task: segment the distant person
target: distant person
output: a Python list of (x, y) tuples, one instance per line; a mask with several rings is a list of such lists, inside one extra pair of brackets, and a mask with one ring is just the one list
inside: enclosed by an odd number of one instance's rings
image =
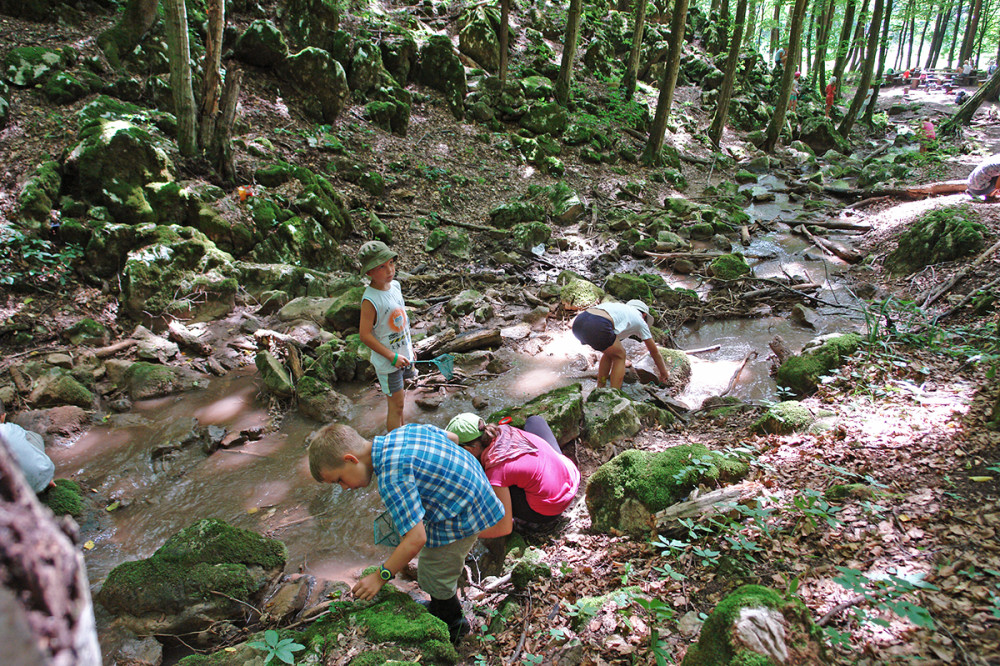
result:
[(580, 480), (580, 472), (572, 460), (564, 456), (550, 427), (543, 417), (534, 415), (527, 418), (523, 429), (504, 424), (487, 424), (476, 414), (464, 413), (456, 416), (446, 425), (446, 430), (456, 435), (460, 445), (480, 461), (496, 494), (504, 506), (505, 514), (500, 523), (479, 535), (483, 537), (503, 536), (512, 532), (514, 518), (533, 524), (544, 525), (556, 521), (576, 496)]
[(418, 554), (418, 585), (430, 597), (429, 612), (447, 623), (452, 641), (456, 642), (471, 630), (457, 595), (458, 582), (464, 571), (465, 560), (480, 533), (501, 521), (504, 516), (504, 507), (493, 491), (480, 463), (467, 451), (457, 446), (458, 438), (434, 426), (419, 424), (405, 425), (370, 441), (363, 438), (351, 427), (343, 424), (331, 424), (309, 435), (308, 457), (310, 473), (317, 482), (341, 485), (344, 490), (366, 488), (376, 476), (378, 490), (401, 540), (379, 569), (358, 581), (351, 591), (358, 600), (370, 600)]
[(920, 149), (920, 153), (926, 153), (936, 139), (936, 131), (934, 126), (929, 117), (926, 116), (922, 118), (920, 125), (921, 134)]
[(380, 241), (369, 241), (359, 249), (359, 259), (362, 265), (361, 273), (369, 278), (370, 283), (363, 293), (362, 298), (359, 330), (361, 341), (371, 350), (370, 359), (375, 369), (381, 389), (387, 400), (386, 430), (390, 431), (402, 425), (405, 401), (404, 378), (414, 375), (413, 356), (408, 318), (399, 282), (394, 280), (397, 254)]
[(989, 76), (992, 76), (996, 71), (998, 67), (996, 60), (993, 60), (988, 67), (987, 72)]
[(775, 53), (774, 58), (774, 64), (775, 70), (781, 69), (784, 65), (786, 61), (786, 51), (783, 47), (778, 49)]
[(789, 109), (792, 113), (796, 111), (798, 99), (800, 92), (800, 81), (801, 71), (795, 71), (793, 79)]
[(18, 464), (28, 484), (36, 494), (52, 485), (54, 473), (54, 464), (44, 451), (44, 441), (40, 434), (25, 429), (18, 425), (10, 423), (0, 423), (0, 437), (7, 445), (14, 459)]
[(668, 370), (650, 331), (649, 325), (651, 318), (649, 307), (642, 300), (634, 299), (624, 304), (612, 302), (602, 303), (577, 315), (572, 324), (573, 335), (582, 343), (602, 353), (598, 369), (597, 386), (604, 387), (609, 381), (611, 388), (620, 389), (624, 381), (626, 353), (621, 341), (631, 336), (636, 336), (645, 344), (657, 368), (659, 380), (665, 383), (669, 377)]
[(954, 103), (958, 105), (962, 104), (966, 101), (969, 96), (965, 90), (961, 89), (956, 92)]
[(971, 73), (973, 68), (971, 58), (963, 64), (962, 68), (962, 72), (964, 76), (968, 77)]
[(836, 93), (837, 85), (837, 80), (836, 76), (832, 76), (825, 90), (826, 104), (825, 115), (828, 119), (830, 117)]
[(1000, 153), (991, 156), (978, 165), (970, 174), (968, 178), (967, 193), (974, 198), (982, 196), (986, 202), (1000, 194)]

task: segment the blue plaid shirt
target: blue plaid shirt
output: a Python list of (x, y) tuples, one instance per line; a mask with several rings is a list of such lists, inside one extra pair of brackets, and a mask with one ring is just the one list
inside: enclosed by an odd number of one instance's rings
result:
[(440, 547), (477, 533), (497, 523), (504, 515), (504, 508), (492, 489), (479, 462), (467, 451), (452, 442), (444, 430), (431, 425), (409, 424), (396, 429), (384, 436), (372, 438), (372, 460), (380, 494), (399, 534), (404, 535), (422, 520), (426, 531), (428, 547)]

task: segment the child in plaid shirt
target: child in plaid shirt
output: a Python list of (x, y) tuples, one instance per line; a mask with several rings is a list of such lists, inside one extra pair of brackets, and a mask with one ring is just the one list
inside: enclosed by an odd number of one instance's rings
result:
[(457, 595), (457, 585), (467, 556), (480, 533), (504, 518), (504, 508), (494, 493), (478, 460), (458, 445), (458, 437), (431, 425), (409, 424), (367, 441), (348, 425), (331, 424), (311, 434), (308, 452), (311, 476), (320, 483), (335, 483), (346, 489), (365, 488), (377, 474), (379, 492), (402, 540), (380, 569), (361, 579), (352, 590), (357, 599), (372, 599), (385, 583), (401, 570), (419, 553), (418, 585), (431, 596), (429, 611), (448, 625), (452, 640), (456, 641), (471, 630)]

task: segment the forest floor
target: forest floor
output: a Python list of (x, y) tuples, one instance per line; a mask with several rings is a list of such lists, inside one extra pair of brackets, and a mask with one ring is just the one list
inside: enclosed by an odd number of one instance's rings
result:
[[(829, 409), (840, 415), (836, 428), (822, 434), (750, 435), (751, 412), (722, 421), (697, 416), (672, 429), (643, 431), (630, 446), (655, 450), (698, 441), (717, 451), (738, 446), (753, 455), (752, 478), (765, 489), (752, 518), (728, 521), (717, 533), (674, 536), (672, 544), (591, 533), (582, 490), (566, 522), (548, 533), (524, 535), (553, 565), (553, 577), (536, 585), (522, 600), (524, 613), (504, 629), (490, 634), (484, 627), (508, 592), (467, 588), (478, 629), (458, 647), (466, 663), (549, 663), (616, 664), (651, 663), (650, 649), (677, 662), (697, 636), (700, 617), (740, 583), (755, 582), (798, 594), (835, 643), (830, 657), (842, 664), (1000, 664), (1000, 434), (984, 427), (996, 398), (982, 390), (996, 360), (979, 354), (998, 325), (997, 311), (974, 315), (965, 307), (934, 324), (929, 321), (956, 302), (950, 295), (922, 316), (914, 309), (899, 308), (873, 313), (867, 347), (805, 403), (812, 410)], [(422, 251), (427, 228), (413, 222), (433, 211), (445, 219), (484, 224), (489, 210), (540, 180), (530, 167), (516, 160), (501, 137), (472, 124), (456, 122), (433, 94), (428, 102), (415, 105), (407, 138), (370, 128), (353, 106), (333, 128), (358, 159), (393, 177), (387, 194), (375, 199), (349, 183), (337, 182), (353, 208), (375, 209), (392, 226), (397, 246), (407, 248), (401, 268), (444, 267), (444, 262)], [(0, 218), (11, 218), (20, 183), (46, 155), (62, 155), (74, 138), (72, 115), (86, 100), (63, 108), (48, 104), (37, 90), (11, 90), (12, 121), (0, 134)], [(124, 337), (132, 325), (118, 319), (114, 294), (73, 283), (33, 293), (5, 293), (0, 304), (0, 321), (30, 321), (53, 333), (37, 336), (31, 349), (12, 344), (9, 334), (0, 338), (6, 362), (63, 346), (56, 333), (85, 315), (104, 322)], [(914, 201), (880, 200), (857, 213), (875, 226), (857, 245), (877, 259), (853, 270), (856, 281), (873, 284), (902, 301), (913, 301), (969, 264), (964, 260), (900, 279), (884, 273), (880, 261), (907, 225), (931, 208), (969, 200), (964, 194)], [(316, 128), (283, 102), (273, 78), (248, 75), (241, 99), (242, 138), (268, 137), (287, 160), (323, 168), (329, 156), (309, 145)], [(984, 153), (1000, 151), (1000, 124), (983, 120), (985, 108), (960, 139), (959, 153), (929, 160), (915, 183), (965, 177)], [(637, 164), (589, 165), (566, 154), (567, 181), (595, 205), (616, 206), (614, 195), (625, 183), (646, 179)], [(10, 45), (73, 44), (94, 55), (93, 37), (109, 19), (99, 16), (76, 28), (41, 25), (0, 18), (0, 43)], [(630, 597), (618, 598), (573, 629), (578, 599), (617, 590), (631, 584), (665, 603), (645, 610)], [(676, 109), (703, 128), (711, 118), (697, 105), (698, 90), (684, 87), (675, 98)], [(1000, 260), (993, 256), (955, 288), (965, 294), (1000, 276)], [(971, 204), (992, 242), (1000, 236), (1000, 203)], [(709, 154), (681, 126), (666, 139), (693, 157)], [(697, 186), (729, 176), (685, 161), (683, 175)], [(948, 98), (932, 93), (911, 95), (934, 117), (950, 112)], [(585, 480), (606, 460), (580, 446), (574, 450)], [(858, 482), (865, 486), (835, 503), (822, 496), (832, 485)], [(739, 158), (753, 153), (752, 147), (727, 129), (724, 149)], [(636, 206), (658, 206), (670, 189), (649, 186)], [(250, 183), (255, 165), (249, 156), (239, 155), (238, 173)], [(608, 97), (605, 85), (589, 78), (583, 82), (597, 99)], [(571, 636), (581, 640), (583, 651), (568, 653), (563, 647)], [(879, 99), (887, 108), (902, 89), (887, 89)], [(486, 257), (491, 240), (472, 233)], [(889, 120), (913, 125), (920, 113)], [(614, 248), (613, 238), (595, 252)]]

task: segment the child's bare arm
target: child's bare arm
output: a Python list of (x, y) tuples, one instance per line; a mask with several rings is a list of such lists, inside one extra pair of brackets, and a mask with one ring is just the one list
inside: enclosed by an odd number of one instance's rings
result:
[(373, 304), (367, 300), (363, 300), (361, 306), (361, 312), (359, 328), (359, 334), (362, 341), (365, 345), (391, 362), (396, 358), (395, 367), (404, 367), (410, 364), (410, 360), (402, 356), (398, 356), (375, 337), (373, 330), (375, 319), (375, 309)]

